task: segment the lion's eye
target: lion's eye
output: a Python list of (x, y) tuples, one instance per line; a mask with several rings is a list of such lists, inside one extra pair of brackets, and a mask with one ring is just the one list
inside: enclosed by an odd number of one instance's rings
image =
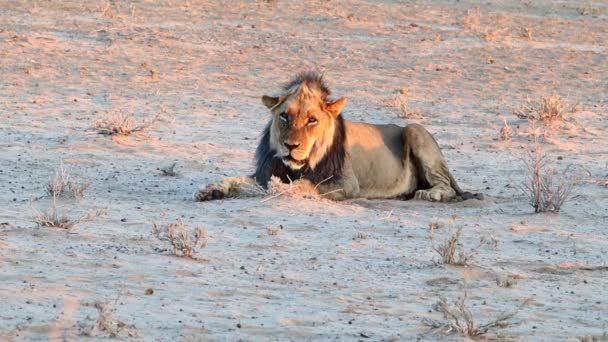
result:
[(319, 121), (315, 118), (312, 117), (308, 119), (308, 125), (313, 125), (317, 123)]
[(286, 113), (281, 113), (279, 116), (281, 120), (286, 121), (288, 121), (288, 117)]

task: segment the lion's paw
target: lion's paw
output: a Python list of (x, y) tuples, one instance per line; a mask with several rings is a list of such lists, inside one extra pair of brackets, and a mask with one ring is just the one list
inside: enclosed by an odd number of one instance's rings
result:
[(447, 202), (455, 197), (455, 192), (452, 188), (450, 192), (443, 189), (437, 188), (432, 188), (428, 190), (420, 190), (416, 191), (414, 199), (416, 199), (434, 202)]

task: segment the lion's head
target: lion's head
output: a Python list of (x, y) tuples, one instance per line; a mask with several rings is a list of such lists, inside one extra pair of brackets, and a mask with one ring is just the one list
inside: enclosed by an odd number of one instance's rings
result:
[(330, 91), (325, 85), (320, 74), (313, 72), (307, 72), (298, 75), (295, 79), (284, 87), (284, 93), (278, 97), (263, 96), (262, 100), (265, 106), (271, 110), (272, 120), (270, 124), (270, 147), (275, 153), (275, 157), (280, 158), (284, 164), (293, 170), (299, 170), (306, 166), (313, 170), (326, 155), (332, 146), (338, 117), (348, 101), (344, 98), (333, 101), (329, 100)]

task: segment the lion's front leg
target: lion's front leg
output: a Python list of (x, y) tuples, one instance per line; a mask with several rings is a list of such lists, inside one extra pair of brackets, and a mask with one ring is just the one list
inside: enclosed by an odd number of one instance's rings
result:
[(262, 195), (263, 191), (260, 186), (252, 177), (236, 177), (232, 178), (227, 178), (203, 187), (193, 194), (194, 200), (199, 201), (217, 200), (227, 198), (234, 198), (253, 197)]

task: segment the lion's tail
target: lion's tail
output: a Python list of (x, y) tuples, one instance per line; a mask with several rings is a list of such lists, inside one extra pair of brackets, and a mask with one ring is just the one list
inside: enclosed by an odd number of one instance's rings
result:
[(475, 199), (483, 200), (484, 198), (483, 194), (479, 193), (465, 192), (461, 189), (457, 182), (451, 173), (452, 172), (449, 172), (450, 186), (455, 190), (456, 194), (462, 198), (464, 200), (476, 198)]

